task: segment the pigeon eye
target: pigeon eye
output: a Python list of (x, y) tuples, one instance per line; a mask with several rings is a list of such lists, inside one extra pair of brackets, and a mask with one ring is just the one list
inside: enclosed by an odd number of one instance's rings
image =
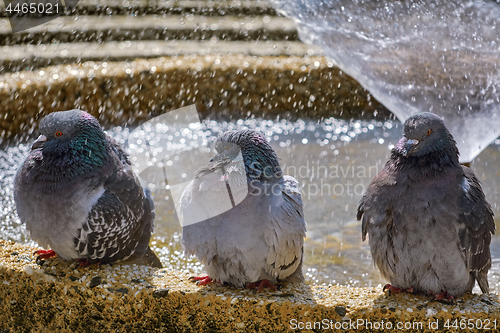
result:
[(63, 133), (62, 131), (59, 131), (55, 132), (55, 134), (56, 137), (60, 137), (64, 134)]
[(225, 150), (229, 150), (229, 147), (227, 146), (226, 145)]
[(431, 133), (431, 129), (428, 130), (426, 135), (429, 136)]

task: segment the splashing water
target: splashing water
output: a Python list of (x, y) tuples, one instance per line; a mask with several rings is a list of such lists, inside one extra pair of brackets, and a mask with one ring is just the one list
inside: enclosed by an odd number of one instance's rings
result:
[[(228, 130), (253, 129), (263, 133), (278, 154), (284, 173), (296, 177), (301, 186), (308, 232), (305, 244), (304, 274), (308, 282), (360, 286), (375, 286), (384, 282), (373, 265), (369, 249), (368, 242), (361, 242), (361, 223), (356, 220), (356, 208), (363, 193), (377, 172), (382, 168), (390, 153), (391, 149), (401, 136), (402, 126), (398, 121), (349, 121), (330, 118), (321, 121), (300, 120), (292, 122), (287, 120), (274, 121), (261, 119), (238, 120), (234, 122), (218, 122), (206, 120), (195, 126), (143, 126), (149, 141), (140, 142), (132, 139), (134, 131), (128, 128), (116, 127), (108, 131), (109, 135), (122, 144), (133, 157), (137, 151), (147, 151), (153, 156), (162, 156), (163, 151), (189, 150), (197, 147), (201, 133), (206, 140), (207, 150), (211, 148), (216, 137), (220, 132)], [(184, 255), (180, 240), (181, 228), (176, 212), (173, 195), (166, 185), (157, 183), (153, 190), (156, 211), (155, 228), (151, 246), (161, 259), (165, 267), (173, 268), (193, 274), (201, 274), (204, 268), (195, 258)], [(29, 244), (35, 246), (17, 216), (13, 199), (13, 182), (16, 171), (29, 152), (30, 145), (18, 145), (0, 152), (0, 238)], [(500, 139), (474, 160), (473, 167), (478, 177), (482, 182), (485, 193), (497, 217), (497, 228), (500, 214), (500, 179), (497, 166), (500, 160)], [(497, 293), (500, 288), (500, 238), (498, 234), (493, 237), (491, 248), (494, 265), (489, 274), (491, 289)], [(175, 154), (169, 154), (172, 164), (179, 164)], [(211, 149), (210, 156), (215, 154)]]
[(396, 1), (334, 0), (329, 1), (307, 0), (271, 0), (276, 10), (296, 21), (301, 41), (321, 46), (338, 67), (354, 78), (402, 121), (415, 113), (427, 111), (442, 116), (456, 140), (461, 154), (461, 162), (469, 162), (499, 135), (500, 119), (499, 107), (500, 103), (500, 60), (498, 56), (500, 49), (500, 5), (494, 1), (450, 1), (446, 0), (420, 1), (407, 0)]

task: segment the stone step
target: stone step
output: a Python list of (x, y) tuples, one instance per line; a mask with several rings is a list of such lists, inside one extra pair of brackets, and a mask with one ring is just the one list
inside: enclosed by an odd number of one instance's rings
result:
[(299, 40), (295, 25), (291, 20), (281, 17), (257, 16), (227, 16), (221, 17), (213, 16), (191, 15), (184, 16), (174, 15), (165, 16), (157, 15), (136, 16), (122, 15), (104, 17), (96, 16), (67, 16), (59, 17), (45, 24), (18, 33), (12, 34), (8, 19), (0, 19), (0, 45), (59, 43), (75, 42), (80, 41), (102, 43), (107, 41), (136, 40), (169, 40), (173, 39), (188, 40), (283, 40)]
[[(259, 0), (227, 1), (215, 1), (191, 0), (185, 1), (163, 0), (80, 0), (74, 9), (65, 13), (65, 15), (142, 15), (160, 14), (162, 15), (179, 14), (198, 14), (210, 16), (233, 15), (268, 15), (273, 16), (277, 13), (268, 2)], [(5, 9), (4, 3), (0, 0), (0, 17), (7, 17), (7, 13)]]
[(30, 70), (51, 65), (55, 65), (89, 61), (131, 61), (137, 58), (150, 58), (191, 54), (205, 55), (212, 54), (241, 54), (253, 56), (277, 56), (281, 55), (294, 56), (315, 56), (324, 54), (320, 48), (293, 41), (243, 41), (239, 42), (217, 41), (190, 41), (175, 40), (171, 41), (113, 41), (100, 44), (79, 42), (73, 43), (30, 45), (24, 44), (0, 47), (0, 72), (11, 72), (23, 70)]
[(136, 60), (131, 62), (90, 62), (46, 67), (35, 71), (23, 71), (0, 75), (0, 144), (27, 139), (29, 135), (34, 135), (38, 120), (49, 112), (76, 108), (88, 111), (97, 117), (104, 127), (131, 125), (140, 123), (165, 112), (195, 103), (201, 119), (226, 120), (245, 118), (253, 116), (273, 119), (279, 116), (291, 119), (332, 117), (348, 119), (375, 118), (384, 119), (390, 116), (389, 112), (376, 101), (355, 81), (322, 56), (252, 56), (240, 54), (227, 55), (185, 55)]

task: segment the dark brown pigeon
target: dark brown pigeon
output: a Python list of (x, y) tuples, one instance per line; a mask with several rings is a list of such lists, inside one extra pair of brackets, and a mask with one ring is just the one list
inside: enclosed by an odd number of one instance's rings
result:
[(472, 290), (476, 280), (483, 293), (489, 293), (487, 273), (491, 266), (490, 243), (495, 227), (491, 207), (486, 200), (478, 180), (471, 169), (460, 165), (456, 143), (440, 117), (430, 113), (422, 113), (410, 117), (404, 124), (404, 135), (393, 150), (390, 158), (381, 171), (373, 180), (360, 202), (357, 213), (357, 220), (362, 219), (362, 240), (368, 234), (372, 256), (383, 277), (391, 282), (383, 288), (393, 292), (404, 291), (414, 291), (435, 295), (436, 300), (450, 300)]

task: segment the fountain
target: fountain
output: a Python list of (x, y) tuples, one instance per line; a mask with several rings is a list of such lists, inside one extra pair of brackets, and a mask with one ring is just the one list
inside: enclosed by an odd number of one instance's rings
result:
[[(431, 109), (446, 117), (447, 122), (468, 122), (495, 106), (494, 51), (483, 59), (480, 73), (472, 61), (479, 47), (468, 41), (470, 49), (457, 51), (450, 41), (442, 61), (437, 54), (446, 44), (440, 40), (435, 50), (408, 43), (405, 50), (403, 41), (426, 36), (419, 24), (419, 12), (434, 18), (422, 6), (407, 9), (418, 28), (412, 33), (387, 31), (384, 38), (379, 33), (395, 12), (401, 14), (406, 3), (395, 2), (372, 18), (367, 14), (380, 8), (378, 3), (352, 1), (359, 9), (346, 6), (337, 13), (325, 4), (295, 0), (273, 1), (277, 8), (284, 9), (298, 21), (302, 37), (325, 48), (332, 61), (322, 56), (321, 48), (300, 43), (293, 22), (278, 15), (266, 1), (145, 1), (81, 0), (72, 12), (29, 30), (13, 34), (0, 0), (0, 93), (0, 303), (7, 304), (0, 329), (57, 331), (62, 327), (79, 331), (92, 327), (116, 329), (123, 326), (142, 331), (158, 327), (164, 331), (270, 331), (301, 328), (328, 317), (328, 327), (342, 328), (350, 320), (375, 319), (391, 324), (403, 319), (437, 325), (442, 318), (479, 319), (499, 317), (500, 266), (500, 237), (494, 236), (491, 248), (494, 266), (489, 274), (491, 290), (496, 294), (466, 297), (457, 305), (434, 304), (418, 294), (404, 299), (384, 296), (379, 285), (385, 282), (373, 266), (367, 244), (360, 241), (360, 223), (355, 220), (355, 210), (361, 196), (390, 153), (390, 149), (401, 136), (402, 124), (392, 119), (392, 114), (345, 72), (360, 80), (377, 98), (393, 110), (407, 113)], [(13, 177), (30, 149), (29, 142), (36, 137), (38, 119), (51, 111), (79, 108), (93, 113), (110, 134), (129, 151), (134, 168), (154, 192), (156, 210), (155, 233), (150, 245), (165, 263), (163, 270), (126, 266), (82, 267), (57, 260), (35, 264), (31, 239), (18, 219), (13, 200)], [(187, 280), (190, 275), (201, 275), (203, 268), (197, 260), (183, 255), (180, 240), (180, 222), (176, 213), (177, 197), (199, 163), (204, 164), (214, 156), (213, 141), (221, 131), (250, 128), (262, 132), (279, 155), (284, 172), (295, 177), (301, 184), (308, 231), (304, 249), (304, 274), (307, 284), (285, 287), (276, 293), (258, 293), (219, 286), (198, 287)], [(500, 178), (495, 167), (500, 162), (500, 139), (473, 161), (475, 171), (498, 217)], [(484, 132), (475, 130), (466, 135), (482, 146), (469, 153), (462, 147), (463, 157), (476, 155), (490, 141)], [(436, 74), (429, 90), (422, 89), (421, 70), (427, 75)], [(462, 68), (445, 65), (454, 54), (468, 76), (461, 77)], [(487, 87), (473, 94), (452, 84), (459, 82), (465, 87)], [(445, 19), (457, 5), (439, 5)], [(456, 9), (457, 21), (468, 15), (461, 7)], [(381, 98), (392, 86), (393, 101)], [(366, 41), (365, 59), (356, 46)], [(376, 69), (387, 73), (385, 80), (376, 77)], [(453, 109), (453, 97), (464, 100)], [(482, 33), (496, 29), (492, 25), (483, 27)], [(417, 66), (404, 65), (403, 59), (409, 59)], [(492, 110), (488, 120), (499, 122)], [(413, 96), (404, 103), (404, 91)], [(334, 67), (334, 61), (345, 70)]]
[(500, 5), (493, 1), (480, 1), (458, 2), (442, 0), (430, 1), (374, 1), (352, 0), (319, 1), (315, 0), (271, 0), (276, 9), (297, 23), (300, 39), (304, 42), (321, 46), (336, 65), (354, 78), (402, 121), (416, 113), (426, 111), (435, 113), (443, 117), (457, 142), (461, 155), (461, 162), (469, 162), (500, 134), (497, 129), (500, 125), (500, 116), (498, 109), (500, 101), (499, 48)]

